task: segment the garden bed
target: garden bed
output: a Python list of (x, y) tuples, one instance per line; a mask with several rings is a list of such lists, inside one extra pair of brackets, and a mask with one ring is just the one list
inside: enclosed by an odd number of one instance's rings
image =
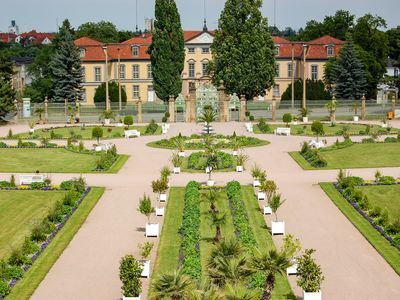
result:
[[(204, 173), (207, 166), (207, 155), (203, 152), (194, 152), (187, 157), (183, 158), (181, 171), (191, 173)], [(235, 171), (236, 165), (236, 160), (234, 156), (228, 153), (222, 152), (217, 152), (218, 162), (218, 168), (214, 169), (213, 172), (231, 172)]]

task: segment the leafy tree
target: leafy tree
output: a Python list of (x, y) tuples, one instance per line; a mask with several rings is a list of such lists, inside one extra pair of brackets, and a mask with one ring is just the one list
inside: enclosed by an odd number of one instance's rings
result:
[(154, 206), (153, 208), (150, 197), (145, 194), (144, 194), (143, 198), (140, 199), (138, 211), (144, 215), (148, 218), (148, 223), (150, 223), (150, 219), (151, 215), (155, 212)]
[(129, 115), (126, 115), (123, 120), (123, 123), (128, 126), (128, 129), (130, 125), (133, 125), (133, 116)]
[(140, 262), (135, 259), (132, 255), (126, 255), (120, 260), (119, 276), (122, 283), (122, 294), (126, 297), (137, 297), (141, 294), (142, 286), (141, 279), (140, 279), (142, 271), (142, 266)]
[(350, 33), (354, 25), (355, 16), (348, 11), (342, 10), (337, 10), (334, 16), (325, 16), (323, 23), (324, 33), (332, 36), (338, 39), (345, 40), (347, 39), (347, 35)]
[(101, 21), (96, 23), (94, 22), (88, 22), (80, 25), (76, 31), (76, 38), (84, 37), (88, 37), (95, 40), (105, 43), (115, 43), (119, 42), (119, 33), (116, 27), (113, 23), (105, 21)]
[(153, 83), (157, 96), (164, 101), (168, 101), (170, 95), (177, 97), (181, 91), (182, 87), (182, 81), (181, 76), (184, 66), (185, 55), (183, 31), (181, 25), (180, 16), (176, 4), (174, 0), (156, 0), (155, 7), (155, 18), (152, 42), (148, 51), (151, 57), (151, 61), (153, 76)]
[(62, 102), (66, 99), (70, 100), (82, 99), (83, 68), (82, 67), (78, 48), (75, 45), (68, 20), (65, 20), (59, 31), (58, 38), (58, 45), (56, 48), (56, 53), (51, 63), (51, 67), (53, 75), (53, 87), (54, 95), (53, 100), (57, 102)]
[(210, 211), (213, 213), (217, 212), (216, 208), (216, 204), (219, 199), (219, 194), (215, 189), (211, 189), (207, 192), (209, 193), (204, 193), (202, 197), (204, 200), (206, 202), (210, 204)]
[(313, 40), (325, 35), (325, 32), (323, 24), (315, 20), (311, 20), (306, 23), (306, 27), (304, 29), (301, 33), (299, 37), (300, 40), (307, 41)]
[(96, 138), (97, 139), (97, 143), (99, 143), (99, 139), (103, 137), (103, 128), (99, 127), (94, 127), (92, 130), (92, 138)]
[(11, 77), (13, 73), (12, 64), (10, 60), (4, 55), (0, 52), (0, 119), (5, 120), (14, 110), (14, 106), (15, 92), (12, 87), (11, 82)]
[(357, 55), (357, 53), (353, 43), (348, 41), (340, 51), (339, 55), (336, 61), (332, 67), (330, 77), (334, 85), (335, 94), (338, 99), (360, 99), (365, 92), (366, 88), (366, 78), (365, 74), (364, 67)]
[[(331, 100), (331, 95), (326, 89), (323, 81), (319, 80), (315, 81), (308, 79), (306, 81), (306, 100)], [(295, 102), (300, 103), (303, 96), (303, 83), (302, 79), (300, 79), (295, 81), (294, 86), (294, 96)], [(282, 103), (288, 105), (290, 99), (291, 102), (292, 96), (292, 84), (290, 83), (288, 87), (282, 95), (281, 99)]]
[[(109, 82), (108, 85), (110, 102), (118, 103), (119, 101), (119, 92), (118, 83), (114, 82)], [(104, 82), (95, 90), (94, 101), (96, 103), (104, 103), (106, 100), (106, 83)], [(122, 103), (126, 103), (127, 101), (127, 96), (125, 90), (121, 88), (121, 99)]]
[(219, 20), (218, 28), (215, 33), (214, 41), (211, 47), (213, 55), (213, 60), (210, 64), (210, 71), (212, 71), (214, 84), (219, 85), (220, 80), (224, 80), (226, 89), (229, 94), (245, 95), (248, 100), (258, 95), (264, 95), (266, 90), (271, 88), (274, 84), (275, 64), (274, 44), (269, 31), (267, 19), (262, 16), (260, 9), (263, 0), (245, 0), (241, 1), (233, 0), (227, 0)]
[(324, 129), (323, 125), (320, 121), (316, 120), (312, 122), (311, 128), (312, 132), (317, 136), (317, 142), (319, 136), (324, 134)]
[(283, 122), (286, 123), (286, 127), (289, 127), (289, 124), (292, 120), (292, 115), (289, 113), (285, 113), (282, 118)]
[(173, 300), (186, 299), (190, 292), (193, 284), (190, 278), (184, 274), (183, 269), (179, 269), (172, 274), (163, 274), (156, 278), (151, 287), (151, 299), (158, 300), (167, 298)]
[(268, 203), (271, 209), (275, 216), (275, 221), (277, 222), (278, 220), (277, 211), (282, 205), (285, 201), (284, 199), (282, 202), (281, 197), (281, 195), (279, 194), (274, 194), (273, 196), (268, 199)]
[(390, 58), (396, 60), (399, 64), (400, 62), (400, 28), (394, 28), (396, 29), (391, 29), (386, 32), (387, 38), (388, 36), (389, 48), (389, 56)]
[(316, 264), (315, 260), (311, 255), (316, 251), (312, 249), (306, 249), (304, 254), (298, 258), (298, 268), (297, 266), (298, 278), (297, 283), (304, 291), (309, 292), (316, 292), (320, 291), (321, 285), (324, 279), (320, 266)]

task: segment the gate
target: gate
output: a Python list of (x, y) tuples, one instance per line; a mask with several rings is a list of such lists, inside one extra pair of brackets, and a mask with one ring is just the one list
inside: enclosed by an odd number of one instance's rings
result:
[(185, 106), (185, 100), (182, 94), (179, 94), (175, 101), (175, 122), (185, 122), (185, 115), (186, 111)]
[(229, 106), (229, 120), (232, 121), (239, 121), (240, 119), (240, 100), (236, 93), (235, 93), (230, 97)]
[(211, 106), (216, 114), (217, 118), (219, 118), (219, 113), (220, 109), (219, 104), (219, 100), (217, 88), (214, 85), (207, 83), (200, 85), (196, 92), (196, 118), (199, 119), (203, 112), (204, 107), (207, 106)]

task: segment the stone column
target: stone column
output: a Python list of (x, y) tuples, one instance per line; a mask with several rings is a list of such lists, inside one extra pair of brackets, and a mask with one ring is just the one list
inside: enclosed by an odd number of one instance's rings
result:
[(142, 102), (140, 96), (137, 102), (137, 111), (138, 109), (137, 117), (137, 121), (138, 123), (142, 123)]
[(226, 96), (224, 82), (223, 80), (220, 80), (220, 85), (218, 88), (219, 100), (220, 114), (219, 118), (220, 118), (219, 122), (226, 122), (227, 120), (227, 113), (226, 100)]
[(393, 94), (391, 102), (391, 110), (393, 115), (393, 119), (395, 119), (395, 112), (396, 106), (395, 97)]
[(245, 95), (241, 95), (240, 102), (240, 120), (241, 122), (245, 122), (246, 120), (246, 114), (245, 116), (246, 110), (246, 100)]
[(19, 111), (18, 100), (16, 99), (14, 99), (14, 104), (16, 112), (16, 114), (14, 119), (16, 123), (18, 122), (19, 118)]
[(195, 88), (191, 88), (189, 91), (190, 108), (190, 112), (189, 117), (190, 115), (189, 122), (196, 122), (196, 90)]
[(275, 122), (276, 122), (276, 100), (275, 95), (273, 95), (272, 102), (272, 121)]
[(190, 105), (191, 105), (190, 97), (188, 94), (185, 99), (185, 122), (189, 123), (190, 121), (191, 109)]
[(47, 123), (49, 119), (48, 110), (48, 98), (46, 95), (44, 102), (44, 121)]
[(78, 98), (76, 98), (75, 103), (75, 117), (78, 121), (79, 123), (80, 121), (80, 106)]
[(170, 94), (169, 99), (168, 105), (169, 103), (168, 109), (170, 116), (170, 118), (169, 119), (171, 123), (175, 122), (175, 99), (173, 95), (171, 95)]
[(365, 95), (363, 95), (361, 101), (362, 101), (361, 108), (361, 120), (365, 120), (366, 116), (366, 99)]
[(229, 106), (231, 98), (232, 97), (227, 95), (225, 98), (224, 109), (225, 110), (226, 122), (229, 122), (230, 120), (230, 113)]

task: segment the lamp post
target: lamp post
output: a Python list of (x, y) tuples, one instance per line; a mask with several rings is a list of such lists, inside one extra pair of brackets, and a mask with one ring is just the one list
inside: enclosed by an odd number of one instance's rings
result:
[(302, 108), (306, 108), (306, 57), (308, 46), (307, 44), (303, 44), (303, 95), (302, 104)]
[(118, 84), (119, 100), (119, 109), (121, 112), (122, 108), (122, 102), (121, 85), (121, 75), (120, 58), (120, 47), (117, 48), (118, 54)]
[(105, 54), (105, 75), (106, 93), (106, 110), (110, 110), (109, 96), (108, 81), (108, 49), (106, 45), (102, 47)]
[(294, 94), (295, 90), (294, 83), (294, 45), (292, 42), (291, 46), (292, 44), (292, 53), (291, 70), (291, 77), (292, 91), (291, 89), (292, 95), (292, 101), (291, 105), (292, 103), (292, 108), (294, 108)]

